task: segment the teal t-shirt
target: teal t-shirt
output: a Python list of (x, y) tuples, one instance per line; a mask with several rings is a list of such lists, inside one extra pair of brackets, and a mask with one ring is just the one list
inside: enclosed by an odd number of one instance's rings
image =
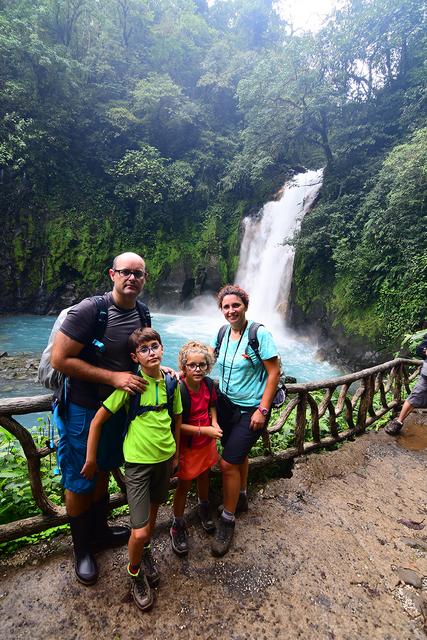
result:
[[(175, 440), (172, 433), (170, 417), (167, 408), (157, 411), (149, 411), (135, 418), (130, 424), (123, 445), (123, 452), (125, 461), (130, 463), (151, 464), (162, 462), (171, 458), (176, 450)], [(166, 385), (164, 378), (157, 380), (144, 373), (141, 376), (149, 383), (141, 395), (140, 406), (158, 406), (167, 402)], [(124, 406), (128, 409), (129, 403), (129, 393), (117, 388), (102, 404), (110, 413), (115, 414)], [(173, 411), (174, 415), (182, 414), (182, 405), (179, 384), (174, 392)]]
[[(217, 362), (219, 367), (220, 377), (220, 389), (231, 401), (240, 406), (247, 407), (257, 406), (261, 401), (265, 388), (267, 377), (267, 373), (252, 348), (248, 346), (249, 328), (253, 321), (249, 321), (240, 341), (232, 341), (230, 336), (231, 328), (227, 327), (222, 342)], [(259, 326), (257, 333), (259, 344), (259, 351), (262, 361), (278, 356), (278, 350), (269, 331), (263, 326)], [(211, 344), (215, 348), (216, 340)]]

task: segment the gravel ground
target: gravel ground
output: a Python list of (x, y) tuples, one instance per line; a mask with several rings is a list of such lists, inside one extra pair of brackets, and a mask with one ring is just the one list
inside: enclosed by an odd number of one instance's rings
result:
[(190, 555), (182, 560), (171, 552), (168, 534), (170, 508), (162, 508), (154, 541), (154, 551), (162, 576), (153, 611), (143, 614), (131, 603), (125, 571), (126, 548), (99, 553), (100, 577), (95, 587), (83, 587), (74, 578), (69, 537), (64, 535), (47, 544), (28, 547), (0, 561), (0, 637), (4, 640), (26, 638), (96, 639), (151, 640), (197, 639), (258, 640), (329, 639), (425, 640), (427, 633), (427, 419), (415, 415), (405, 427), (406, 436), (394, 439), (382, 432), (367, 434), (337, 450), (298, 459), (291, 478), (280, 478), (252, 488), (249, 512), (238, 517), (233, 547), (223, 560), (210, 556), (208, 535), (202, 532), (192, 507), (189, 515)]

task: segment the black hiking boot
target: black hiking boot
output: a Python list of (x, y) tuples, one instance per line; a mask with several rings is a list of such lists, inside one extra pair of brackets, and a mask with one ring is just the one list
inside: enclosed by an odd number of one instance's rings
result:
[(188, 538), (186, 525), (175, 521), (170, 530), (171, 545), (174, 552), (179, 556), (184, 556), (188, 554)]
[(90, 545), (91, 533), (91, 514), (89, 510), (85, 513), (74, 517), (69, 517), (70, 528), (73, 542), (75, 566), (75, 572), (78, 580), (83, 584), (87, 586), (91, 586), (97, 581), (99, 572), (95, 559), (92, 553)]
[(129, 573), (131, 584), (131, 595), (137, 607), (143, 611), (148, 611), (153, 605), (154, 597), (145, 575), (141, 567), (138, 574), (135, 576)]
[(92, 536), (92, 544), (97, 549), (115, 548), (127, 544), (131, 532), (129, 527), (116, 525), (112, 526), (108, 526), (109, 502), (109, 494), (92, 504), (91, 510), (93, 531)]
[(387, 434), (392, 435), (398, 435), (403, 427), (403, 423), (401, 422), (396, 418), (395, 418), (389, 422), (384, 429)]
[(160, 577), (155, 561), (153, 557), (151, 548), (151, 544), (149, 544), (144, 546), (144, 549), (142, 561), (142, 566), (149, 585), (151, 587), (157, 587), (160, 581)]
[(228, 551), (232, 541), (234, 533), (235, 525), (235, 521), (228, 521), (221, 517), (218, 522), (217, 530), (214, 538), (211, 544), (211, 551), (213, 556), (220, 557), (224, 556)]
[(199, 503), (198, 507), (198, 511), (202, 526), (204, 530), (208, 533), (213, 533), (216, 527), (212, 515), (211, 508), (209, 503)]

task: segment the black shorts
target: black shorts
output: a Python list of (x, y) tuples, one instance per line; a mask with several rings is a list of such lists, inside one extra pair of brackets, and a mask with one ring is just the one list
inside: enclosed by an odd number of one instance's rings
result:
[(262, 434), (265, 428), (256, 430), (250, 429), (250, 422), (252, 415), (258, 408), (254, 407), (247, 408), (239, 407), (240, 411), (240, 418), (235, 411), (233, 416), (227, 415), (227, 412), (218, 412), (218, 421), (223, 431), (223, 435), (221, 441), (223, 448), (222, 458), (228, 463), (237, 465), (242, 464), (249, 453), (252, 447)]

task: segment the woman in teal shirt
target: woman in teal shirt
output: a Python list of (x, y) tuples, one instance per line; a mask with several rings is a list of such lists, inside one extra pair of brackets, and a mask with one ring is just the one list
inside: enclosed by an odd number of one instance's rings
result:
[(221, 462), (221, 468), (223, 479), (224, 505), (212, 546), (212, 553), (216, 556), (223, 556), (228, 550), (234, 534), (236, 510), (244, 511), (248, 509), (246, 492), (248, 471), (248, 454), (255, 441), (259, 438), (267, 424), (273, 399), (279, 382), (280, 372), (278, 352), (270, 333), (261, 324), (257, 331), (260, 359), (249, 345), (249, 329), (252, 322), (245, 317), (249, 302), (249, 295), (239, 285), (227, 285), (218, 292), (218, 305), (229, 325), (224, 334), (218, 352), (217, 359), (220, 375), (220, 394), (218, 400), (218, 421), (223, 431), (222, 443), (224, 447)]

